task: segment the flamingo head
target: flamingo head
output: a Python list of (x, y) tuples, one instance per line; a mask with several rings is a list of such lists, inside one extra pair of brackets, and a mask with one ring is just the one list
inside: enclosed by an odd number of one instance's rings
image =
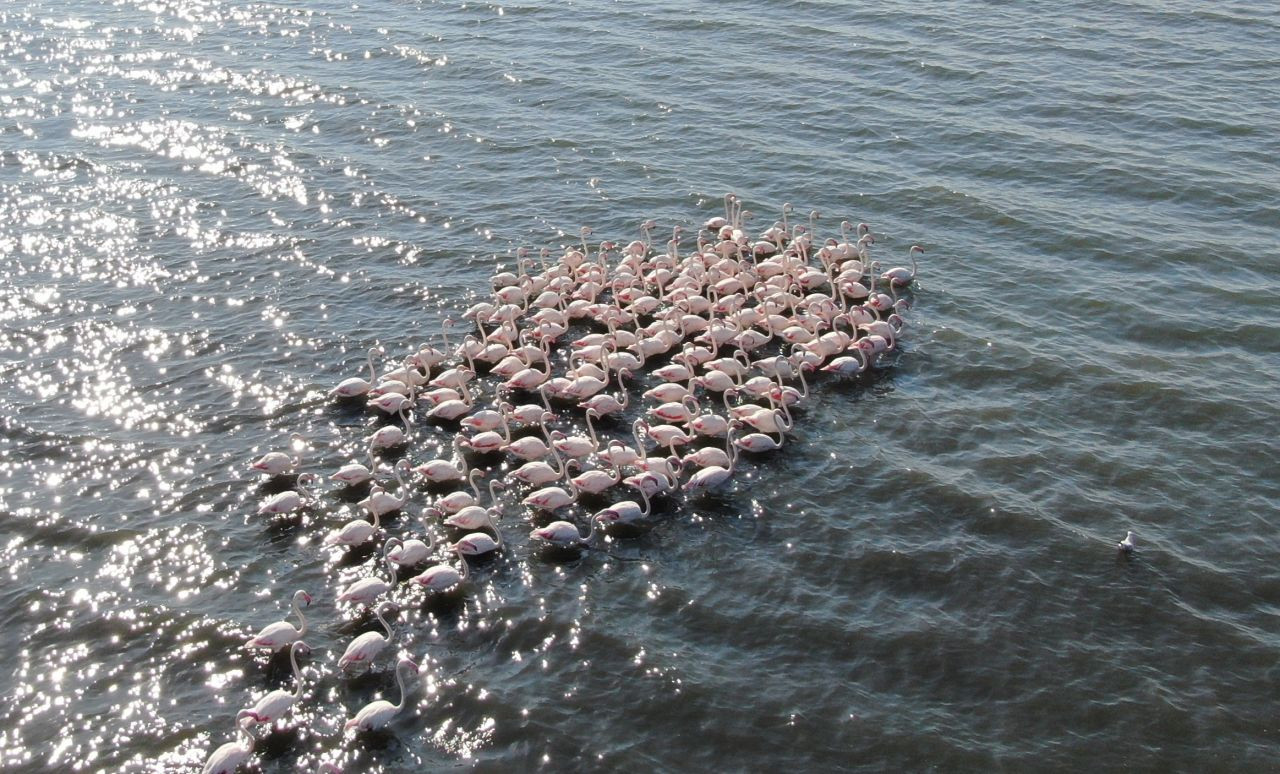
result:
[(235, 725), (240, 726), (243, 721), (247, 720), (249, 725), (255, 724), (263, 721), (265, 718), (251, 709), (242, 709), (235, 715)]

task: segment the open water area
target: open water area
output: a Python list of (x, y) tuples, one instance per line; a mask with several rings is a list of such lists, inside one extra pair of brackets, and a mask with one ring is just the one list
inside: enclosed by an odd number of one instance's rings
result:
[[(245, 639), (288, 613), (294, 590), (311, 592), (302, 697), (286, 726), (258, 745), (252, 764), (263, 772), (311, 771), (324, 760), (350, 771), (1265, 771), (1280, 767), (1276, 690), (1280, 675), (1278, 227), (1280, 223), (1280, 17), (1273, 2), (846, 3), (842, 2), (295, 2), (13, 0), (0, 6), (0, 642), (0, 767), (13, 771), (198, 771), (209, 751), (234, 737), (233, 715), (270, 689), (294, 686), (287, 660), (245, 650)], [(359, 511), (327, 478), (382, 421), (325, 397), (343, 377), (366, 374), (365, 350), (382, 345), (385, 366), (439, 338), (443, 321), (490, 293), (489, 277), (522, 246), (560, 253), (582, 228), (624, 245), (654, 218), (656, 244), (719, 213), (731, 190), (766, 228), (789, 201), (801, 221), (817, 209), (819, 237), (837, 236), (840, 220), (869, 223), (885, 266), (906, 265), (911, 244), (924, 247), (899, 352), (856, 380), (819, 375), (782, 451), (745, 457), (729, 486), (699, 499), (670, 498), (645, 527), (565, 558), (538, 548), (515, 494), (503, 494), (503, 552), (474, 565), (465, 590), (441, 603), (400, 585), (393, 643), (370, 670), (343, 677), (334, 665), (348, 640), (377, 624), (334, 598), (346, 583), (380, 571), (378, 555), (321, 547), (323, 536)], [(297, 519), (264, 519), (256, 508), (274, 489), (246, 465), (298, 432), (306, 438), (301, 469), (322, 475), (315, 502)], [(342, 724), (373, 697), (397, 698), (392, 651), (411, 654), (420, 666), (406, 709), (381, 736), (353, 739)], [(421, 418), (406, 456), (415, 462), (448, 453), (452, 429)], [(386, 533), (413, 535), (434, 492), (420, 487)], [(1115, 545), (1132, 529), (1139, 550), (1126, 558)], [(562, 412), (561, 429), (582, 428), (580, 415)]]

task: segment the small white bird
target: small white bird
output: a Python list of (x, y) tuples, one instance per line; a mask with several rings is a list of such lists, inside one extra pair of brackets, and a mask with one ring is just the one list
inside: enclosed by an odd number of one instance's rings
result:
[(1118, 549), (1121, 553), (1130, 554), (1135, 550), (1134, 533), (1131, 531), (1127, 531), (1126, 537), (1117, 544)]

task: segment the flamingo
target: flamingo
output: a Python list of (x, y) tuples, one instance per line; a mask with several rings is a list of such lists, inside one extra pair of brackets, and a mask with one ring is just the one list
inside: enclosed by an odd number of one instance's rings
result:
[(367, 353), (367, 362), (370, 376), (368, 380), (357, 377), (352, 377), (344, 380), (330, 391), (330, 396), (341, 398), (355, 398), (365, 395), (369, 390), (376, 376), (373, 361), (374, 355), (380, 352), (378, 347), (370, 347)]
[[(250, 468), (255, 471), (270, 476), (278, 476), (295, 470), (301, 461), (301, 455), (291, 456), (285, 452), (273, 451), (265, 454), (250, 464)], [(294, 433), (290, 437), (290, 448), (300, 449), (306, 441), (301, 434)]]
[(672, 425), (665, 425), (649, 426), (644, 427), (645, 434), (660, 446), (669, 448), (673, 455), (675, 445), (684, 445), (695, 439), (683, 430)]
[(687, 395), (678, 402), (669, 402), (650, 409), (650, 413), (667, 422), (675, 422), (686, 423), (696, 415), (698, 410), (697, 400), (691, 395)]
[(561, 520), (551, 522), (545, 527), (534, 529), (531, 534), (534, 538), (545, 541), (553, 545), (563, 547), (580, 544), (589, 546), (595, 537), (601, 519), (594, 515), (590, 520), (590, 527), (587, 535), (581, 535), (577, 526), (570, 522)]
[(315, 481), (316, 477), (313, 473), (305, 473), (298, 477), (297, 486), (304, 491), (286, 490), (275, 494), (263, 501), (258, 508), (258, 515), (273, 515), (291, 513), (306, 504), (309, 494), (305, 488)]
[(549, 486), (537, 490), (523, 498), (522, 503), (532, 508), (549, 511), (553, 511), (577, 501), (577, 492), (571, 495), (560, 486)]
[(459, 444), (479, 454), (491, 453), (504, 449), (511, 441), (510, 427), (504, 414), (500, 414), (500, 425), (502, 429), (501, 435), (493, 429), (486, 430), (478, 433), (469, 439), (465, 438), (460, 439)]
[(506, 420), (505, 411), (486, 409), (474, 413), (464, 418), (460, 422), (461, 426), (473, 432), (480, 433), (495, 430), (504, 425)]
[(376, 465), (373, 454), (373, 446), (370, 444), (367, 450), (368, 456), (368, 464), (353, 461), (345, 464), (330, 476), (330, 480), (338, 482), (349, 487), (354, 487), (365, 483), (373, 478)]
[(670, 490), (674, 487), (676, 478), (671, 466), (679, 462), (679, 458), (673, 456), (665, 459), (662, 466), (625, 478), (624, 483), (637, 489), (643, 494), (650, 497)]
[(412, 395), (416, 388), (409, 386), (409, 394), (403, 394), (399, 392), (386, 392), (367, 402), (368, 408), (374, 408), (387, 414), (394, 414), (399, 412), (407, 406), (412, 406), (414, 399)]
[(582, 458), (599, 450), (599, 442), (591, 418), (600, 416), (592, 410), (587, 410), (586, 415), (586, 422), (589, 436), (576, 435), (571, 437), (557, 431), (552, 433), (552, 446), (560, 453), (572, 458)]
[(530, 461), (511, 473), (513, 477), (525, 483), (535, 486), (540, 486), (559, 479), (564, 476), (565, 468), (561, 457), (553, 445), (550, 449), (551, 456), (555, 460), (557, 467), (553, 468), (543, 460)]
[(395, 704), (385, 700), (376, 700), (366, 705), (352, 718), (345, 723), (344, 730), (373, 731), (385, 727), (404, 707), (408, 692), (408, 688), (404, 681), (406, 674), (418, 674), (418, 665), (409, 657), (401, 657), (396, 668), (396, 677), (400, 692), (400, 701)]
[(356, 604), (369, 604), (393, 587), (396, 581), (396, 565), (388, 559), (384, 548), (384, 559), (386, 560), (390, 575), (390, 581), (374, 576), (362, 578), (348, 585), (336, 599), (340, 602), (350, 602)]
[(894, 267), (880, 275), (880, 279), (888, 282), (891, 286), (906, 287), (913, 282), (917, 274), (916, 254), (924, 254), (924, 249), (919, 245), (912, 245), (909, 251), (909, 256), (913, 267), (909, 271), (904, 267)]
[(479, 469), (473, 469), (467, 479), (472, 492), (454, 492), (444, 496), (435, 501), (427, 510), (438, 515), (451, 515), (468, 506), (478, 504), (480, 493), (476, 479), (486, 475), (484, 471)]
[(434, 546), (434, 535), (430, 544), (415, 538), (404, 540), (397, 537), (388, 538), (384, 544), (384, 548), (387, 552), (387, 558), (394, 563), (401, 567), (412, 567), (418, 565), (430, 556)]
[[(323, 546), (347, 546), (352, 547), (361, 545), (367, 541), (381, 528), (380, 521), (380, 513), (372, 510), (373, 522), (371, 523), (362, 518), (350, 520), (339, 529), (334, 531), (327, 535), (323, 542)], [(380, 487), (375, 486), (371, 494), (382, 491)]]
[(465, 458), (461, 458), (457, 464), (449, 460), (441, 459), (430, 460), (415, 467), (411, 470), (423, 477), (429, 483), (440, 483), (464, 480), (467, 476), (468, 470)]
[[(501, 389), (508, 391), (520, 390), (527, 391), (537, 389), (549, 379), (551, 374), (550, 360), (543, 358), (544, 370), (539, 370), (530, 365), (511, 375), (506, 381), (501, 384)], [(543, 346), (547, 346), (548, 338), (542, 338)]]
[(278, 720), (302, 697), (302, 676), (297, 661), (298, 652), (309, 648), (304, 642), (297, 640), (290, 645), (290, 660), (295, 686), (293, 692), (280, 689), (271, 691), (256, 702), (252, 707), (241, 711), (243, 716), (250, 717), (257, 723), (270, 724)]
[(252, 718), (247, 717), (237, 718), (237, 733), (243, 733), (246, 738), (246, 742), (242, 744), (237, 741), (228, 742), (217, 748), (206, 760), (203, 770), (203, 774), (233, 774), (238, 767), (252, 755), (254, 748), (255, 738), (249, 728), (253, 722)]
[(382, 602), (375, 610), (375, 616), (386, 632), (385, 637), (381, 632), (373, 631), (365, 632), (351, 641), (338, 661), (339, 669), (345, 669), (353, 665), (368, 664), (378, 655), (389, 642), (394, 635), (392, 627), (383, 616), (384, 611), (393, 609), (393, 605), (389, 602)]
[(784, 437), (783, 433), (778, 433), (779, 438), (776, 442), (772, 437), (763, 433), (751, 433), (734, 440), (734, 445), (741, 449), (752, 452), (764, 452), (782, 448)]
[(643, 488), (639, 490), (644, 504), (643, 507), (630, 500), (620, 501), (596, 513), (593, 518), (607, 524), (632, 524), (647, 518), (652, 510), (649, 495)]
[(444, 520), (444, 524), (457, 529), (474, 530), (487, 526), (497, 532), (497, 528), (492, 516), (498, 511), (496, 490), (505, 488), (505, 484), (495, 478), (489, 482), (490, 507), (486, 508), (479, 505), (466, 506)]
[[(512, 441), (506, 445), (506, 451), (521, 460), (532, 461), (544, 458), (552, 452), (552, 447), (547, 444), (543, 438), (535, 436), (527, 436)], [(553, 415), (549, 412), (543, 412), (539, 424), (545, 437), (546, 434), (546, 423)]]
[(464, 381), (457, 386), (460, 391), (460, 397), (442, 401), (434, 405), (428, 412), (429, 418), (448, 421), (458, 419), (473, 409), (474, 401)]
[(495, 488), (501, 488), (501, 483), (493, 482), (490, 486), (490, 497), (494, 504), (488, 509), (480, 509), (478, 505), (470, 509), (464, 507), (444, 522), (449, 526), (464, 529), (479, 530), (485, 528), (493, 530), (493, 536), (481, 531), (471, 531), (451, 545), (452, 550), (458, 551), (460, 555), (476, 556), (486, 554), (500, 549), (503, 544), (501, 533), (493, 517), (497, 510)]
[(461, 570), (457, 569), (450, 564), (442, 563), (430, 567), (422, 573), (414, 577), (410, 580), (430, 592), (440, 593), (454, 589), (466, 582), (470, 575), (470, 566), (459, 551)]
[[(370, 450), (381, 449), (391, 449), (399, 446), (408, 440), (408, 433), (406, 429), (412, 427), (412, 418), (408, 412), (413, 404), (413, 398), (409, 397), (400, 402), (396, 411), (404, 427), (391, 424), (379, 428), (372, 434), (365, 439), (369, 444)], [(414, 393), (415, 388), (410, 388), (410, 396)]]
[[(602, 470), (588, 470), (571, 479), (571, 484), (579, 493), (592, 494), (599, 494), (620, 482), (622, 478), (621, 473), (615, 465), (613, 476)], [(573, 464), (581, 466), (579, 460), (572, 460)]]
[(821, 370), (843, 376), (854, 376), (865, 372), (869, 366), (869, 362), (867, 354), (863, 347), (857, 346), (850, 349), (854, 354), (839, 357), (834, 359), (826, 365), (822, 366)]
[(357, 504), (366, 509), (376, 518), (399, 510), (407, 504), (410, 496), (409, 485), (405, 478), (410, 470), (410, 464), (407, 459), (398, 461), (394, 469), (394, 474), (399, 485), (400, 496), (393, 496), (380, 488), (370, 492), (368, 496)]
[(616, 439), (611, 439), (605, 450), (598, 452), (597, 458), (618, 468), (633, 464), (639, 460), (640, 456), (635, 450)]
[(630, 377), (632, 373), (630, 369), (624, 367), (616, 370), (619, 386), (622, 390), (622, 396), (621, 400), (610, 394), (603, 393), (595, 395), (579, 404), (581, 408), (595, 412), (598, 417), (623, 411), (629, 404), (629, 394), (623, 382), (624, 376)]
[(717, 447), (704, 447), (683, 456), (680, 461), (682, 466), (690, 464), (700, 468), (713, 466), (728, 467), (731, 461), (729, 453), (733, 449), (732, 436), (726, 432), (726, 445), (724, 449)]
[(280, 648), (288, 646), (302, 638), (307, 633), (307, 621), (301, 610), (302, 605), (309, 606), (312, 601), (312, 596), (302, 589), (294, 592), (292, 600), (292, 612), (299, 617), (300, 626), (295, 627), (287, 621), (279, 621), (268, 625), (247, 641), (246, 647), (274, 651)]
[[(688, 425), (697, 435), (707, 437), (715, 437), (723, 435), (728, 431), (728, 420), (723, 416), (713, 413), (709, 409), (707, 412), (693, 417), (689, 420)], [(728, 397), (736, 391), (729, 390), (722, 393), (722, 397), (727, 415), (731, 410)]]
[(730, 430), (730, 445), (733, 450), (728, 466), (710, 465), (702, 468), (692, 475), (682, 488), (686, 493), (695, 493), (704, 492), (724, 484), (734, 473), (738, 459), (738, 447), (732, 445), (732, 430)]

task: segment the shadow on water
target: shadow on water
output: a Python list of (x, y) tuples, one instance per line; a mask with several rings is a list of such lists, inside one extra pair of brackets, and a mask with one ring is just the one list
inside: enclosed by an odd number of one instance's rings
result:
[(266, 733), (259, 736), (258, 741), (255, 745), (255, 752), (261, 755), (264, 760), (278, 760), (294, 753), (303, 734), (297, 726), (272, 726), (266, 730)]
[(264, 531), (270, 544), (274, 546), (279, 547), (292, 544), (302, 527), (310, 522), (304, 510), (291, 513), (277, 515), (266, 521)]
[(455, 588), (441, 592), (428, 592), (419, 607), (421, 612), (435, 619), (444, 628), (455, 629), (460, 621), (462, 612), (465, 610), (467, 595), (465, 584), (461, 584)]
[(360, 484), (343, 486), (329, 493), (329, 496), (341, 502), (354, 504), (367, 497), (370, 492), (373, 482), (367, 481)]
[[(293, 675), (290, 657), (290, 648), (282, 647), (271, 653), (262, 668), (262, 684), (269, 688), (291, 688), (293, 684)], [(300, 668), (305, 668), (312, 652), (309, 648), (302, 648), (299, 652), (299, 662)]]
[(269, 478), (258, 485), (256, 491), (259, 496), (264, 497), (270, 496), (282, 492), (295, 489), (297, 485), (298, 474), (283, 474), (275, 476)]
[(338, 560), (336, 564), (340, 567), (350, 567), (364, 564), (367, 560), (377, 552), (377, 547), (374, 541), (369, 540), (361, 544), (347, 548)]
[(538, 549), (537, 556), (540, 561), (550, 564), (567, 565), (574, 565), (584, 560), (590, 552), (591, 548), (584, 544), (579, 543), (571, 545), (560, 545), (546, 544)]
[(341, 426), (357, 426), (363, 424), (368, 414), (365, 396), (356, 396), (358, 397), (342, 398), (336, 399), (328, 403), (326, 413), (333, 424)]

